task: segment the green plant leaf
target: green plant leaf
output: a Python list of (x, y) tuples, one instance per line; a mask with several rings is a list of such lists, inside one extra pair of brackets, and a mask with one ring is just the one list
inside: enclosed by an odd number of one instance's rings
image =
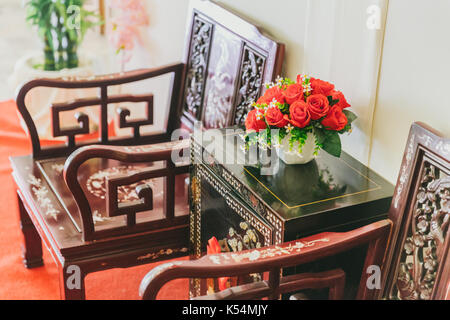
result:
[(329, 153), (330, 154), (336, 157), (340, 157), (341, 153), (341, 141), (338, 132), (334, 131), (327, 131), (325, 135), (325, 139), (322, 144), (322, 149)]
[(327, 137), (326, 132), (326, 131), (316, 127), (314, 127), (313, 130), (313, 132), (316, 138), (316, 143), (318, 143), (322, 146)]
[(332, 96), (328, 96), (327, 98), (329, 102), (330, 107), (333, 106), (339, 102), (339, 99), (334, 100), (333, 101)]
[(347, 118), (348, 120), (348, 124), (350, 124), (357, 119), (357, 115), (352, 112), (348, 110), (344, 109), (343, 112)]

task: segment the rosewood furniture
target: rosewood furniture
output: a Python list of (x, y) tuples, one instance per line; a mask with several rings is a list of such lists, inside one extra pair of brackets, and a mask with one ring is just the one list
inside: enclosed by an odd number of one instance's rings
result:
[(393, 223), (392, 236), (385, 263), (385, 282), (384, 297), (388, 299), (404, 299), (417, 300), (440, 299), (450, 299), (450, 257), (449, 253), (450, 237), (449, 227), (450, 219), (450, 140), (423, 123), (416, 123), (411, 128), (388, 217)]
[[(243, 142), (240, 136), (243, 132), (238, 130), (223, 129), (212, 139), (208, 139), (208, 130), (204, 136), (195, 135), (191, 147), (192, 166), (191, 171), (191, 186), (192, 200), (191, 204), (190, 251), (191, 256), (196, 259), (206, 253), (206, 244), (210, 238), (217, 237), (224, 251), (237, 251), (279, 244), (326, 231), (347, 231), (386, 218), (394, 189), (391, 184), (374, 172), (344, 152), (340, 158), (336, 158), (322, 151), (316, 160), (304, 165), (285, 165), (276, 155), (272, 155), (274, 172), (243, 153), (240, 148)], [(348, 275), (347, 279), (355, 288), (359, 282), (359, 275), (363, 263), (364, 249), (356, 248), (352, 253), (344, 254), (339, 259), (344, 260), (342, 266), (336, 261), (328, 261), (345, 270)], [(191, 286), (191, 296), (205, 295), (207, 288), (206, 281), (193, 280)], [(317, 270), (317, 266), (310, 265), (296, 268), (295, 272), (309, 272)], [(347, 263), (347, 256), (359, 256), (358, 263)]]
[[(28, 129), (33, 148), (33, 155), (11, 158), (13, 176), (17, 185), (21, 224), (24, 237), (23, 263), (29, 268), (43, 265), (41, 239), (51, 252), (60, 272), (61, 297), (65, 299), (84, 299), (84, 278), (88, 273), (111, 268), (132, 266), (188, 254), (188, 196), (186, 187), (188, 167), (185, 163), (172, 163), (171, 152), (179, 152), (186, 147), (185, 142), (169, 142), (173, 131), (181, 127), (192, 129), (195, 121), (200, 121), (206, 129), (242, 123), (250, 101), (259, 95), (264, 83), (272, 80), (280, 73), (284, 54), (284, 46), (265, 35), (256, 27), (210, 1), (191, 1), (191, 15), (188, 23), (184, 62), (153, 69), (147, 69), (86, 79), (36, 79), (24, 85), (17, 96), (18, 109)], [(50, 107), (53, 118), (53, 133), (55, 137), (67, 137), (67, 144), (46, 146), (40, 139), (25, 102), (27, 93), (37, 87), (52, 87), (64, 89), (91, 88), (98, 89), (98, 96), (56, 104)], [(153, 108), (154, 97), (152, 93), (137, 95), (110, 95), (113, 86), (133, 83), (171, 74), (171, 95), (166, 127), (163, 132), (144, 134), (143, 128), (154, 123), (156, 112), (161, 112), (162, 108)], [(132, 136), (116, 136), (109, 131), (112, 105), (120, 103), (117, 122), (120, 128), (131, 128)], [(92, 119), (83, 112), (87, 108), (99, 110), (98, 139), (86, 141), (83, 137), (97, 134), (90, 131)], [(123, 106), (133, 103), (145, 103), (146, 118), (138, 119), (130, 117), (131, 109)], [(75, 113), (76, 125), (65, 124), (61, 119), (70, 112)], [(104, 145), (92, 147), (93, 143)]]
[[(149, 272), (141, 282), (140, 293), (144, 299), (155, 299), (159, 290), (166, 282), (178, 278), (201, 278), (241, 276), (248, 274), (269, 271), (271, 275), (266, 280), (234, 287), (206, 296), (199, 296), (198, 299), (219, 299), (278, 298), (280, 293), (296, 291), (307, 288), (330, 288), (330, 298), (342, 298), (342, 280), (348, 275), (340, 269), (327, 270), (314, 274), (299, 274), (280, 277), (280, 269), (317, 260), (368, 243), (356, 298), (361, 299), (449, 299), (450, 278), (449, 235), (448, 229), (450, 217), (450, 139), (444, 138), (437, 132), (422, 123), (416, 123), (412, 125), (397, 183), (388, 214), (388, 218), (346, 233), (325, 233), (273, 246), (249, 249), (241, 252), (225, 253), (204, 256), (198, 260), (177, 262), (161, 265)], [(371, 289), (367, 286), (368, 276), (376, 270), (371, 266), (380, 266), (381, 274), (379, 286)], [(349, 257), (350, 262), (355, 262), (355, 257)]]
[[(345, 281), (346, 275), (342, 269), (329, 270), (318, 273), (303, 273), (285, 276), (281, 276), (282, 269), (302, 264), (331, 256), (361, 245), (368, 245), (367, 256), (364, 265), (364, 270), (373, 265), (381, 265), (391, 225), (390, 221), (385, 220), (345, 233), (324, 233), (290, 242), (286, 242), (278, 246), (270, 246), (233, 253), (223, 253), (205, 256), (197, 260), (172, 262), (161, 265), (155, 268), (146, 275), (141, 283), (140, 294), (143, 299), (156, 299), (158, 292), (167, 282), (177, 278), (194, 278), (233, 277), (266, 272), (270, 273), (265, 280), (236, 286), (204, 296), (198, 296), (193, 299), (204, 300), (228, 299), (232, 300), (243, 299), (259, 299), (263, 298), (278, 299), (281, 294), (294, 293), (300, 290), (329, 288), (328, 298), (335, 300), (344, 298)], [(363, 272), (357, 296), (359, 298), (373, 299), (379, 296), (379, 289), (371, 290), (365, 285), (369, 275)]]

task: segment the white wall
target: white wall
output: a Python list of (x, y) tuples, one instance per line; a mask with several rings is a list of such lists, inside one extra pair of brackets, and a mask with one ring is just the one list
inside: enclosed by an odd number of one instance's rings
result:
[[(359, 116), (354, 132), (343, 140), (345, 150), (391, 181), (395, 183), (410, 125), (415, 121), (424, 121), (450, 137), (450, 101), (447, 97), (450, 71), (450, 35), (450, 0), (444, 0), (259, 0), (217, 0), (222, 4), (261, 26), (277, 39), (286, 44), (286, 61), (284, 75), (292, 77), (299, 73), (305, 72), (333, 82), (345, 93), (354, 110)], [(178, 60), (182, 58), (188, 0), (147, 0), (150, 16), (150, 23), (145, 51), (131, 63), (129, 67), (158, 65)], [(378, 29), (367, 28), (367, 20), (373, 16), (366, 10), (375, 4), (379, 9), (380, 24)]]
[[(344, 149), (392, 182), (396, 182), (409, 129), (413, 121), (423, 121), (450, 137), (450, 100), (447, 96), (450, 79), (450, 0), (298, 0), (294, 1), (252, 0), (243, 1), (223, 0), (226, 4), (256, 21), (269, 30), (281, 41), (285, 42), (287, 47), (286, 75), (292, 76), (299, 71), (313, 73), (334, 82), (345, 93), (359, 117), (356, 130), (348, 137), (344, 138)], [(366, 23), (372, 15), (366, 11), (372, 4), (380, 7), (380, 29), (368, 29)]]
[(384, 46), (377, 101), (374, 118), (373, 141), (370, 158), (370, 166), (390, 180), (395, 181), (399, 170), (403, 152), (411, 123), (415, 121), (421, 121), (430, 125), (450, 138), (450, 18), (450, 0), (425, 1), (421, 0), (390, 0), (389, 5)]

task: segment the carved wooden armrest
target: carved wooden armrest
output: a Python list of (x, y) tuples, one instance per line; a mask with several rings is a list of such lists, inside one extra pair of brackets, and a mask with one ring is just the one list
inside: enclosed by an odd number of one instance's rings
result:
[[(180, 174), (187, 173), (189, 169), (189, 161), (187, 157), (179, 158), (180, 152), (186, 155), (191, 141), (187, 139), (171, 142), (139, 146), (112, 146), (98, 145), (79, 148), (69, 156), (64, 167), (64, 179), (73, 196), (81, 214), (83, 229), (83, 236), (86, 241), (96, 239), (96, 234), (90, 204), (78, 180), (78, 171), (81, 165), (90, 159), (97, 158), (111, 159), (129, 163), (165, 161), (165, 167), (107, 179), (106, 184), (106, 200), (108, 216), (127, 215), (127, 227), (133, 227), (136, 223), (136, 213), (152, 209), (152, 191), (149, 185), (142, 185), (137, 187), (136, 191), (141, 200), (119, 205), (117, 188), (124, 185), (129, 185), (143, 180), (161, 177), (166, 177), (165, 190), (166, 197), (165, 218), (171, 220), (174, 216), (174, 190), (175, 176)], [(181, 159), (174, 163), (172, 159)]]
[[(365, 244), (369, 244), (364, 268), (358, 293), (358, 298), (377, 298), (380, 290), (368, 290), (366, 286), (367, 275), (365, 271), (369, 265), (377, 265), (381, 266), (391, 226), (391, 220), (383, 220), (346, 233), (324, 233), (279, 245), (233, 253), (224, 253), (205, 256), (197, 260), (172, 262), (161, 265), (150, 271), (143, 279), (140, 286), (140, 294), (143, 299), (156, 299), (157, 293), (166, 282), (179, 278), (212, 278), (241, 276), (256, 273), (270, 272), (268, 282), (248, 285), (233, 288), (224, 293), (220, 292), (216, 294), (216, 298), (260, 298), (264, 297), (277, 298), (280, 294), (306, 288), (314, 288), (318, 281), (322, 280), (322, 285), (329, 285), (339, 283), (336, 289), (340, 290), (343, 276), (341, 271), (335, 270), (322, 274), (297, 275), (280, 278), (281, 269), (303, 264), (333, 255)], [(333, 296), (340, 297), (340, 293)], [(315, 278), (317, 281), (310, 281)]]

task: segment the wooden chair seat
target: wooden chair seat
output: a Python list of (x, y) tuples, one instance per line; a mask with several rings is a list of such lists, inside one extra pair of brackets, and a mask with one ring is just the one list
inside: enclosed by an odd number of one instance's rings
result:
[[(166, 219), (164, 208), (162, 181), (152, 184), (154, 192), (161, 194), (155, 196), (152, 211), (143, 212), (136, 220), (137, 224), (146, 227), (138, 232), (131, 231), (119, 237), (106, 235), (103, 239), (85, 242), (82, 231), (83, 225), (73, 196), (65, 185), (60, 165), (63, 159), (36, 161), (30, 156), (12, 158), (13, 175), (18, 188), (19, 206), (21, 225), (25, 240), (25, 245), (23, 254), (25, 266), (29, 269), (43, 265), (41, 238), (59, 267), (62, 298), (70, 299), (84, 299), (84, 277), (89, 273), (112, 268), (121, 268), (184, 256), (188, 253), (187, 243), (188, 233), (188, 216), (185, 174), (184, 179), (180, 179), (177, 187), (178, 201), (175, 207), (177, 214), (173, 219)], [(127, 217), (122, 216), (112, 217), (106, 215), (105, 200), (88, 192), (93, 200), (93, 222), (98, 233), (127, 227)], [(126, 165), (116, 161), (102, 161), (95, 159), (84, 167), (88, 173), (93, 171), (94, 178), (100, 172)], [(77, 267), (78, 287), (71, 288), (66, 285), (73, 274), (73, 266)], [(156, 163), (153, 168), (149, 166), (136, 166), (140, 172), (153, 172), (159, 169)], [(134, 189), (126, 189), (118, 196), (122, 198), (131, 193), (135, 193)], [(91, 179), (89, 186), (101, 182)], [(132, 203), (135, 195), (123, 203)], [(48, 179), (51, 174), (55, 175), (56, 180)], [(133, 172), (128, 163), (128, 173)], [(106, 188), (102, 185), (99, 190)]]

